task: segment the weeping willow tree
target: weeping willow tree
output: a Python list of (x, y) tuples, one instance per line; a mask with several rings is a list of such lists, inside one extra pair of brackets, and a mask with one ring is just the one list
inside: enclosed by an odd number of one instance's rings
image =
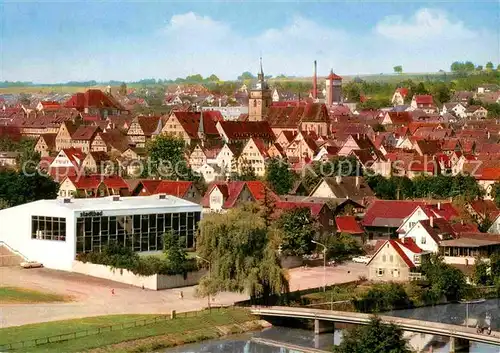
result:
[(234, 208), (223, 214), (211, 214), (204, 217), (199, 226), (200, 232), (197, 239), (197, 251), (200, 257), (210, 261), (210, 273), (201, 279), (198, 291), (202, 295), (213, 295), (223, 291), (246, 293), (253, 299), (260, 298), (269, 298), (269, 296), (288, 292), (288, 280), (285, 272), (281, 267), (277, 250), (280, 238), (277, 230), (267, 225), (265, 219), (257, 206), (249, 204), (238, 208)]

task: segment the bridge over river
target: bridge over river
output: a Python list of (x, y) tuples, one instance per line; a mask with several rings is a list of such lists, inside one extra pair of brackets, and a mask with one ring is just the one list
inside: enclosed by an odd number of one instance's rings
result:
[[(500, 331), (492, 331), (490, 335), (477, 333), (475, 328), (443, 323), (382, 315), (380, 317), (383, 322), (388, 324), (392, 323), (397, 325), (403, 330), (427, 334), (450, 337), (450, 352), (454, 352), (460, 346), (468, 345), (470, 341), (472, 341), (500, 346)], [(372, 316), (371, 314), (305, 308), (293, 307), (278, 307), (280, 306), (268, 307), (255, 306), (251, 308), (252, 313), (263, 317), (276, 318), (285, 318), (314, 320), (314, 325), (315, 333), (319, 334), (323, 330), (325, 326), (335, 323), (358, 324), (365, 325), (369, 323)]]

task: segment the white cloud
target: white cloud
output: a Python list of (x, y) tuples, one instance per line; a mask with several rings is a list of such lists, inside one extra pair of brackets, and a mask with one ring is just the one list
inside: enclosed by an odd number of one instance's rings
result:
[(445, 12), (435, 9), (424, 8), (417, 11), (410, 19), (406, 19), (401, 16), (390, 16), (386, 17), (376, 25), (375, 32), (387, 38), (405, 41), (423, 40), (436, 39), (453, 39), (470, 40), (477, 36), (477, 33), (469, 29), (460, 21), (453, 22)]

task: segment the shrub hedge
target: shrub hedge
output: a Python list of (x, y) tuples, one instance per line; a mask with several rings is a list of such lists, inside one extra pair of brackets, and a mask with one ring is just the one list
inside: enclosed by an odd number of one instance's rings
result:
[(95, 252), (82, 253), (77, 255), (77, 260), (85, 263), (88, 262), (96, 264), (106, 265), (118, 269), (126, 269), (137, 275), (144, 276), (148, 276), (156, 274), (167, 275), (176, 275), (181, 274), (185, 276), (187, 273), (198, 270), (198, 266), (195, 259), (186, 259), (181, 263), (171, 263), (167, 257), (162, 258), (155, 256), (140, 256), (131, 249), (115, 244), (104, 248), (99, 252)]

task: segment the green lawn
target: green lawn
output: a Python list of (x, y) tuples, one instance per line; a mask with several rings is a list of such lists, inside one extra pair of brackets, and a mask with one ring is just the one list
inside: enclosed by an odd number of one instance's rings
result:
[[(147, 325), (127, 328), (111, 331), (70, 340), (63, 342), (46, 344), (29, 348), (29, 352), (77, 352), (127, 341), (162, 335), (172, 335), (183, 339), (185, 333), (190, 332), (197, 335), (201, 334), (210, 337), (217, 337), (218, 332), (215, 326), (226, 325), (248, 321), (255, 319), (248, 311), (241, 309), (222, 309), (202, 312), (185, 317), (181, 314), (174, 320), (161, 321)], [(95, 332), (100, 327), (125, 323), (131, 323), (138, 320), (153, 319), (158, 315), (113, 315), (73, 320), (68, 320), (36, 324), (0, 329), (0, 344), (4, 344), (24, 340), (39, 338), (78, 331), (84, 331)]]
[(0, 304), (25, 303), (34, 303), (51, 302), (66, 301), (70, 298), (64, 296), (51, 293), (41, 292), (33, 290), (15, 287), (0, 287)]

